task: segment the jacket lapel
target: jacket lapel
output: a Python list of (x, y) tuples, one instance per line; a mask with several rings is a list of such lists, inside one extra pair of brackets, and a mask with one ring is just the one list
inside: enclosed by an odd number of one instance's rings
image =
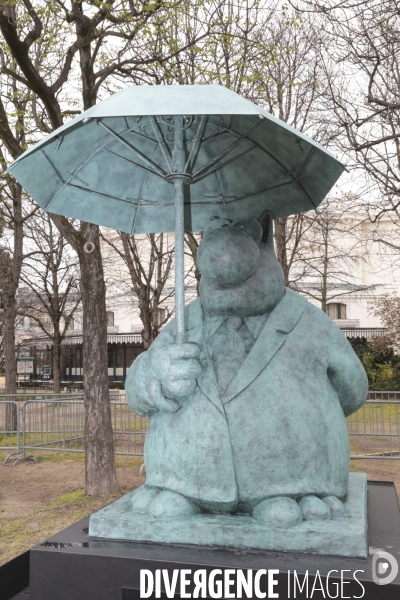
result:
[(258, 336), (245, 361), (244, 361), (222, 397), (222, 401), (226, 403), (232, 400), (254, 381), (257, 377), (265, 368), (285, 342), (287, 334), (291, 332), (298, 322), (307, 306), (308, 302), (298, 294), (287, 288), (284, 296), (265, 322)]
[(188, 306), (187, 313), (187, 322), (186, 326), (187, 336), (187, 341), (197, 343), (201, 349), (200, 361), (202, 368), (202, 373), (200, 377), (196, 382), (203, 393), (212, 403), (217, 409), (224, 413), (223, 405), (219, 394), (214, 371), (208, 352), (207, 345), (204, 339), (203, 324), (203, 311), (201, 305), (200, 300), (196, 300)]

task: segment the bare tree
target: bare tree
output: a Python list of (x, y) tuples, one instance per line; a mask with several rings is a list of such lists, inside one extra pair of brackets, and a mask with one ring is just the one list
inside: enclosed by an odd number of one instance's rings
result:
[(193, 275), (196, 287), (196, 295), (199, 296), (200, 294), (200, 281), (201, 275), (197, 265), (197, 253), (199, 245), (202, 239), (202, 235), (198, 233), (186, 232), (185, 235), (185, 253), (189, 258), (192, 264), (189, 274), (193, 273)]
[[(143, 328), (142, 333), (144, 349), (147, 349), (158, 334), (160, 329), (172, 315), (173, 309), (170, 301), (173, 297), (174, 291), (171, 278), (172, 274), (174, 246), (172, 235), (164, 233), (132, 236), (125, 233), (119, 232), (117, 236), (107, 235), (102, 236), (113, 252), (108, 259), (117, 278), (119, 286), (124, 283), (124, 274), (115, 268), (119, 261), (129, 275), (130, 285), (126, 288), (136, 299)], [(115, 255), (119, 258), (115, 261)]]
[[(65, 116), (88, 109), (106, 92), (116, 91), (122, 79), (132, 83), (152, 82), (151, 66), (165, 64), (183, 49), (178, 38), (165, 38), (165, 23), (171, 19), (178, 24), (190, 14), (191, 2), (133, 2), (128, 1), (101, 3), (94, 0), (86, 2), (80, 0), (68, 2), (57, 0), (18, 0), (14, 2), (0, 2), (0, 29), (4, 39), (1, 70), (3, 78), (17, 80), (26, 102), (23, 112), (25, 143), (13, 134), (9, 125), (10, 118), (3, 109), (0, 115), (0, 138), (14, 160), (21, 153), (24, 145), (62, 125)], [(63, 217), (53, 215), (53, 221), (74, 249), (79, 259), (82, 285), (83, 321), (85, 420), (86, 452), (85, 456), (86, 492), (92, 495), (116, 492), (117, 488), (111, 420), (108, 394), (105, 287), (98, 226), (85, 223), (74, 223)], [(208, 35), (214, 19), (205, 6), (199, 35), (191, 40), (192, 45)], [(20, 196), (19, 186), (12, 181), (15, 199)], [(79, 90), (74, 94), (69, 93), (78, 83)]]
[(400, 350), (400, 298), (395, 294), (385, 294), (375, 299), (370, 311), (372, 315), (379, 318), (385, 330), (383, 334), (378, 337), (373, 338), (372, 343), (374, 350), (379, 352), (383, 352), (390, 348), (398, 354)]
[(330, 43), (326, 45), (322, 64), (331, 59), (337, 66), (335, 79), (328, 77), (329, 83), (326, 92), (326, 104), (330, 110), (327, 125), (338, 146), (347, 157), (349, 167), (358, 170), (365, 180), (365, 196), (363, 200), (370, 205), (372, 219), (386, 211), (390, 212), (400, 207), (400, 61), (399, 57), (400, 43), (400, 3), (396, 0), (372, 0), (368, 3), (331, 0), (324, 1), (310, 0), (300, 4), (303, 10), (312, 11), (319, 25), (328, 31)]
[[(0, 148), (0, 162), (2, 174), (0, 221), (1, 219), (0, 280), (3, 310), (4, 359), (5, 363), (5, 390), (7, 394), (15, 394), (17, 378), (15, 348), (16, 294), (19, 284), (23, 258), (23, 248), (24, 224), (36, 210), (28, 201), (24, 202), (22, 188), (13, 178), (5, 174), (7, 166), (7, 156), (16, 159), (22, 152), (23, 146), (26, 142), (25, 137), (25, 124), (24, 113), (26, 102), (17, 86), (17, 79), (11, 75), (8, 87), (0, 98), (0, 136), (3, 144)], [(12, 124), (8, 122), (5, 107), (17, 115)], [(5, 96), (6, 104), (2, 101)]]
[(48, 216), (40, 213), (27, 222), (25, 242), (29, 247), (29, 257), (25, 260), (22, 271), (21, 279), (30, 290), (30, 294), (25, 296), (18, 306), (18, 313), (30, 318), (41, 330), (44, 335), (51, 341), (53, 349), (53, 388), (56, 393), (61, 392), (61, 382), (62, 360), (61, 345), (66, 335), (75, 313), (81, 302), (81, 296), (79, 288), (79, 267), (76, 255)]
[[(299, 130), (313, 137), (316, 141), (329, 145), (332, 141), (327, 133), (325, 123), (321, 116), (321, 108), (328, 83), (321, 57), (327, 37), (323, 30), (318, 28), (307, 15), (300, 17), (298, 13), (286, 9), (277, 17), (269, 22), (263, 33), (266, 44), (271, 48), (269, 59), (265, 55), (264, 68), (259, 70), (255, 87), (255, 94), (270, 112)], [(282, 217), (274, 220), (274, 228), (276, 251), (284, 273), (286, 286), (294, 286), (292, 269), (296, 261), (299, 245), (309, 222), (302, 214), (290, 217)]]
[(342, 199), (338, 202), (327, 200), (320, 206), (316, 213), (305, 213), (304, 219), (309, 221), (307, 230), (299, 245), (299, 251), (301, 258), (296, 265), (302, 275), (298, 279), (295, 287), (304, 294), (319, 303), (323, 312), (328, 312), (328, 304), (340, 298), (352, 296), (372, 290), (375, 286), (363, 284), (362, 275), (361, 263), (365, 258), (365, 251), (363, 241), (354, 222), (346, 223), (346, 202)]
[[(330, 38), (307, 14), (303, 15), (276, 2), (253, 0), (242, 4), (228, 0), (216, 9), (218, 23), (212, 34), (200, 42), (200, 51), (194, 52), (192, 47), (173, 58), (165, 70), (158, 69), (159, 81), (186, 83), (218, 83), (228, 87), (268, 110), (272, 114), (326, 145), (332, 144), (334, 137), (331, 128), (327, 127), (324, 113), (321, 109), (332, 77), (327, 61), (321, 61), (325, 46)], [(283, 268), (286, 286), (294, 286), (291, 270), (297, 259), (297, 253), (301, 239), (308, 222), (300, 216), (275, 219), (274, 225), (277, 256)], [(196, 241), (186, 236), (187, 247), (195, 260)], [(189, 27), (180, 31), (188, 43), (195, 32)], [(170, 36), (174, 34), (174, 24), (170, 23)]]

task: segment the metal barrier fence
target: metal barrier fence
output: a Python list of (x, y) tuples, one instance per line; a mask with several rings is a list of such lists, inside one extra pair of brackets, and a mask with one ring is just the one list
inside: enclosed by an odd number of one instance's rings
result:
[(400, 400), (400, 391), (369, 391), (368, 394), (367, 400), (381, 401), (385, 401)]
[(111, 402), (111, 414), (114, 436), (114, 445), (115, 453), (125, 455), (143, 456), (145, 438), (148, 426), (148, 418), (138, 415), (131, 410), (127, 403), (119, 402)]
[[(8, 452), (3, 462), (13, 458), (15, 465), (18, 461), (33, 458), (29, 454), (32, 450), (66, 452), (85, 452), (84, 433), (84, 402), (82, 396), (67, 399), (60, 397), (49, 399), (34, 399), (23, 402), (0, 401), (0, 451)], [(111, 416), (114, 435), (114, 448), (116, 454), (135, 456), (143, 456), (144, 442), (148, 424), (148, 419), (135, 414), (129, 407), (126, 402), (117, 402), (114, 398), (110, 398)]]
[(368, 400), (361, 409), (346, 419), (347, 420), (350, 442), (351, 458), (375, 459), (400, 459), (400, 400), (392, 400), (380, 399), (377, 392), (377, 397), (373, 400)]
[(20, 454), (20, 449), (21, 438), (20, 433), (20, 413), (18, 403), (11, 401), (0, 402), (0, 450), (8, 451), (9, 455), (14, 454)]
[[(67, 398), (63, 397), (36, 398), (23, 401), (17, 400), (0, 400), (0, 452), (7, 452), (4, 463), (13, 456), (15, 464), (20, 460), (29, 458), (29, 452), (36, 450), (45, 451), (84, 452), (84, 402), (82, 396)], [(350, 442), (351, 458), (364, 459), (400, 459), (400, 392), (369, 392), (369, 398), (363, 407), (347, 419)], [(110, 400), (111, 414), (114, 437), (115, 454), (135, 456), (143, 456), (144, 443), (148, 425), (148, 419), (135, 414), (119, 396), (112, 396)]]
[(38, 393), (33, 392), (16, 394), (10, 394), (0, 393), (0, 403), (4, 401), (25, 402), (29, 400), (46, 400), (59, 399), (66, 400), (72, 398), (83, 398), (83, 392), (81, 391), (78, 393), (72, 392), (59, 394), (42, 392)]
[(58, 399), (50, 400), (30, 400), (24, 403), (21, 410), (23, 419), (22, 436), (22, 446), (24, 450), (60, 450), (68, 452), (84, 452), (84, 404), (82, 396), (80, 399), (70, 399), (66, 401)]

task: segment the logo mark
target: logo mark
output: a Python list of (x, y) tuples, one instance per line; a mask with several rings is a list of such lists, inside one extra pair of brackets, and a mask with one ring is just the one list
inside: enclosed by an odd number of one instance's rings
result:
[(373, 555), (372, 564), (372, 577), (375, 584), (380, 585), (387, 585), (394, 581), (398, 573), (399, 568), (398, 563), (394, 556), (384, 551), (378, 551)]

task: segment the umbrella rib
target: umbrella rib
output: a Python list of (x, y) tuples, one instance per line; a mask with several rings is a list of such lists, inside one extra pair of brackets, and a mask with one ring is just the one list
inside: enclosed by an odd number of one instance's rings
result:
[(96, 122), (109, 132), (113, 137), (119, 141), (129, 149), (132, 151), (162, 177), (167, 175), (153, 163), (148, 159), (139, 151), (130, 144), (119, 135), (106, 125), (106, 124), (99, 120)]
[(239, 158), (243, 156), (255, 148), (257, 146), (254, 144), (249, 148), (248, 148), (237, 155), (218, 165), (202, 174), (201, 176), (197, 178), (193, 177), (192, 183), (195, 183), (206, 177), (211, 174), (216, 172)]
[[(230, 220), (230, 215), (227, 204), (226, 204), (222, 188), (219, 180), (217, 174), (216, 169), (209, 172), (214, 175), (220, 194), (221, 200), (223, 201), (217, 204), (223, 204), (228, 219)], [(201, 147), (204, 141), (204, 138), (200, 140), (198, 148), (202, 148)], [(201, 127), (202, 123), (201, 122), (197, 131), (196, 136), (199, 134)], [(190, 154), (187, 163), (185, 166), (185, 171), (186, 171), (190, 158)], [(203, 151), (208, 155), (208, 154), (203, 144)], [(194, 143), (193, 145), (190, 153), (191, 155), (194, 147)], [(202, 116), (202, 121), (206, 117)], [(196, 203), (190, 203), (194, 205)], [(193, 184), (193, 179), (192, 182)], [(218, 203), (213, 203), (216, 204)]]
[[(269, 152), (266, 148), (262, 147), (259, 143), (252, 139), (248, 140), (255, 145), (254, 146), (258, 148), (263, 152), (264, 152), (282, 168), (286, 174), (289, 170), (289, 167), (286, 166), (279, 160)], [(220, 127), (224, 129), (218, 136), (229, 133), (234, 133), (232, 134), (240, 135), (232, 129), (228, 129), (221, 125)], [(216, 136), (210, 136), (202, 140), (202, 144), (207, 141), (211, 139)], [(204, 168), (209, 164), (207, 163), (203, 168)], [(195, 177), (196, 174), (192, 176)]]
[[(275, 157), (266, 149), (261, 146), (253, 140), (249, 140), (253, 144), (253, 148), (257, 147), (275, 161), (279, 166), (285, 170), (285, 176), (289, 176), (293, 182), (297, 184), (308, 199), (314, 208), (317, 208), (310, 196), (304, 188), (297, 180), (300, 175), (308, 163), (310, 159), (316, 148), (315, 146), (312, 146), (311, 150), (307, 158), (296, 177), (294, 177), (288, 169)], [(232, 161), (224, 161), (226, 162), (215, 169), (210, 171), (206, 173), (206, 177), (210, 173), (214, 172), (215, 173), (218, 169)], [(206, 168), (211, 163), (208, 163), (193, 175), (194, 180), (196, 176), (201, 170)], [(275, 188), (281, 186), (272, 186), (263, 191), (268, 191)], [(232, 130), (227, 129), (226, 132), (229, 133), (229, 131), (236, 133)], [(243, 137), (243, 135), (241, 139), (240, 137), (236, 142), (240, 142)], [(220, 158), (220, 155), (213, 160)], [(257, 124), (253, 129), (259, 125)], [(263, 192), (257, 192), (258, 194)]]
[(158, 177), (159, 177), (164, 180), (164, 177), (158, 174), (157, 172), (147, 168), (147, 167), (136, 162), (121, 155), (109, 149), (104, 146), (101, 149), (123, 160), (132, 164), (141, 169), (147, 171), (145, 172), (153, 174)]
[(236, 202), (262, 194), (281, 187), (287, 186), (293, 183), (293, 180), (289, 181), (288, 181), (272, 186), (266, 188), (250, 194), (244, 196), (238, 197), (236, 197), (228, 202), (228, 204), (232, 204)]
[(230, 220), (230, 215), (227, 204), (225, 201), (225, 197), (224, 197), (223, 193), (217, 174), (217, 173), (214, 169), (213, 173), (217, 182), (218, 187), (220, 191), (222, 202), (223, 205), (227, 214), (228, 219)]
[(43, 148), (41, 148), (41, 151), (50, 165), (57, 175), (63, 184), (65, 184), (65, 180), (61, 174), (52, 162), (45, 152)]
[(315, 146), (312, 146), (308, 156), (301, 168), (299, 172), (295, 178), (292, 177), (293, 181), (295, 181), (300, 188), (307, 197), (314, 208), (316, 209), (317, 207), (312, 199), (308, 193), (304, 188), (298, 181), (298, 178), (301, 174), (307, 165), (311, 158), (315, 150)]
[(204, 120), (205, 116), (203, 115), (201, 118), (196, 134), (192, 141), (192, 146), (187, 160), (183, 171), (185, 174), (186, 172), (190, 162), (191, 157), (193, 153), (195, 146), (199, 139), (200, 130), (201, 130)]
[(213, 159), (212, 159), (202, 167), (195, 173), (192, 175), (193, 179), (197, 177), (200, 173), (215, 163), (241, 143), (245, 139), (246, 139), (249, 134), (260, 125), (262, 121), (260, 120), (257, 124), (252, 127), (244, 134), (243, 134), (236, 140), (221, 152)]
[[(149, 140), (155, 143), (157, 143), (157, 139), (152, 138), (150, 135), (141, 133), (138, 131), (138, 124), (137, 124), (132, 127), (127, 127), (127, 129), (122, 133), (133, 133), (138, 137), (142, 138), (146, 140)], [(140, 125), (139, 126), (140, 127), (145, 125), (148, 123), (144, 123)]]
[(164, 141), (160, 139), (157, 131), (156, 124), (154, 117), (150, 117), (150, 121), (152, 125), (152, 127), (158, 142), (167, 165), (170, 172), (172, 172), (172, 167), (166, 154), (165, 149), (164, 147), (165, 143)]
[[(147, 172), (142, 182), (139, 198), (135, 213), (132, 221), (131, 234), (133, 237), (135, 229), (138, 213), (140, 207), (143, 199), (143, 194), (144, 188), (148, 178), (148, 172)], [(152, 158), (152, 160), (155, 156), (157, 151), (157, 147), (156, 147), (153, 153)]]
[(84, 160), (74, 169), (72, 174), (69, 173), (69, 177), (65, 180), (58, 172), (56, 168), (52, 163), (49, 158), (45, 153), (43, 149), (41, 150), (54, 170), (59, 176), (63, 184), (55, 193), (46, 206), (46, 210), (48, 210), (50, 206), (58, 195), (59, 195), (65, 186), (68, 185), (71, 180), (71, 178), (75, 177), (75, 173), (78, 171), (92, 159), (94, 155), (100, 151), (105, 148), (105, 145), (110, 142), (105, 142), (99, 146)]
[(134, 202), (130, 201), (132, 200), (124, 199), (109, 194), (88, 188), (84, 187), (68, 182), (64, 185), (87, 192), (104, 197), (110, 198), (114, 200), (128, 204), (132, 206), (138, 206), (138, 204), (140, 200), (135, 199), (131, 199), (135, 201)]
[[(202, 138), (202, 143), (206, 142), (213, 139), (220, 137), (223, 135), (225, 135), (228, 133), (237, 133), (232, 130), (233, 129), (224, 128), (223, 130), (218, 132), (219, 133), (214, 133), (210, 135), (207, 137)], [(218, 126), (220, 127), (221, 130), (222, 128), (222, 126)]]

